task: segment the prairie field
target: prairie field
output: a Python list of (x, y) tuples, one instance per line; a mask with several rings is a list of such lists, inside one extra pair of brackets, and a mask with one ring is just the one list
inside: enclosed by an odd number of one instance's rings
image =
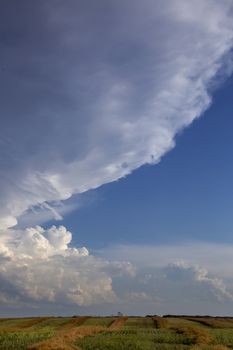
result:
[(0, 319), (0, 350), (70, 350), (74, 349), (79, 350), (186, 350), (222, 350), (233, 349), (233, 319), (229, 318), (192, 317), (95, 317), (79, 316), (81, 317), (51, 317), (29, 318), (13, 319), (15, 318)]

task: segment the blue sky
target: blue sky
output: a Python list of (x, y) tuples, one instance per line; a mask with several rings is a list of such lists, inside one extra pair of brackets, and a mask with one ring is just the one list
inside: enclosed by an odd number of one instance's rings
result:
[(233, 88), (233, 78), (228, 79), (214, 96), (213, 104), (204, 115), (183, 132), (176, 137), (176, 147), (164, 156), (161, 162), (155, 166), (147, 165), (135, 171), (131, 175), (116, 182), (106, 185), (86, 195), (86, 199), (82, 207), (65, 216), (63, 223), (73, 232), (77, 232), (77, 241), (94, 249), (113, 244), (143, 244), (191, 241), (232, 242), (233, 220), (232, 214), (233, 202), (232, 186), (233, 170), (231, 159), (233, 146), (232, 132), (233, 128), (232, 114), (233, 106), (232, 96)]
[(0, 303), (2, 315), (70, 314), (74, 312), (82, 314), (110, 314), (120, 311), (130, 314), (162, 313), (210, 314), (228, 314), (233, 312), (233, 298), (232, 185), (233, 170), (231, 160), (233, 145), (232, 133), (233, 45), (232, 0), (166, 0), (134, 0), (68, 1), (44, 0), (32, 4), (30, 0), (3, 0), (0, 16), (0, 47), (1, 53), (0, 88), (1, 92), (0, 121)]

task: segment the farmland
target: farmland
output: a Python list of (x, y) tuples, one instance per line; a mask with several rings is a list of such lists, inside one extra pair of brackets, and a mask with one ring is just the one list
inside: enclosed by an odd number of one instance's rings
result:
[(48, 349), (67, 350), (75, 349), (84, 350), (192, 350), (222, 350), (233, 349), (233, 319), (229, 318), (189, 317), (120, 317), (86, 317), (61, 318), (49, 317), (13, 319), (0, 319), (0, 350), (50, 350)]

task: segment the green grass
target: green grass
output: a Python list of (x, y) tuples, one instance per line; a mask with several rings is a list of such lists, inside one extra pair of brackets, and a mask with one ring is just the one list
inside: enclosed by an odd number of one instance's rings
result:
[(222, 328), (218, 329), (210, 330), (210, 331), (213, 336), (213, 343), (216, 344), (222, 344), (229, 347), (233, 348), (233, 329), (223, 329)]
[(52, 318), (39, 323), (33, 326), (32, 329), (36, 331), (37, 330), (42, 330), (42, 329), (47, 331), (51, 331), (56, 330), (56, 329), (61, 327), (68, 323), (73, 318), (60, 317), (62, 318)]
[(129, 318), (126, 322), (122, 330), (115, 332), (108, 331), (96, 334), (92, 336), (86, 337), (77, 341), (77, 345), (83, 350), (154, 350), (165, 349), (178, 350), (190, 349), (211, 350), (215, 349), (215, 345), (220, 344), (233, 347), (233, 332), (228, 329), (212, 329), (214, 328), (204, 326), (195, 322), (183, 319), (169, 319), (166, 323), (166, 328), (155, 328), (155, 324), (153, 320), (149, 318)]
[(159, 330), (145, 329), (141, 330), (131, 329), (126, 329), (122, 331), (112, 332), (105, 332), (99, 333), (93, 336), (86, 337), (78, 341), (77, 344), (81, 349), (86, 350), (140, 350), (175, 349), (179, 350), (188, 349), (188, 347), (182, 343), (184, 337), (180, 335), (176, 335), (175, 332), (170, 331), (166, 330)]
[(26, 322), (33, 320), (34, 319), (26, 318), (21, 318), (19, 319), (1, 319), (0, 326), (0, 332), (3, 329), (18, 327), (19, 327)]
[[(92, 335), (77, 339), (75, 343), (81, 350), (220, 350), (233, 349), (233, 328), (231, 328), (231, 321), (210, 319), (210, 326), (196, 321), (179, 318), (157, 318), (160, 323), (159, 328), (153, 318), (133, 317), (129, 317), (121, 329), (101, 331)], [(117, 319), (113, 317), (91, 317), (83, 320), (84, 322), (79, 324), (75, 322), (73, 318), (57, 318), (42, 319), (29, 318), (19, 319), (0, 319), (0, 350), (26, 350), (28, 346), (49, 338), (60, 333), (61, 330), (65, 332), (75, 327), (94, 328), (97, 326), (108, 327)]]
[(5, 332), (0, 332), (0, 349), (3, 350), (25, 350), (28, 346), (43, 340), (47, 339), (53, 335), (51, 332), (29, 332), (23, 331), (25, 332), (13, 332), (9, 333)]
[(186, 318), (194, 322), (201, 324), (201, 325), (213, 328), (233, 328), (233, 320), (225, 318), (216, 318), (198, 317), (189, 317), (191, 318)]
[(154, 323), (152, 319), (150, 318), (129, 318), (126, 322), (124, 326), (126, 328), (154, 328)]
[(190, 327), (188, 326), (200, 328), (205, 328), (207, 327), (203, 325), (194, 321), (188, 320), (189, 319), (177, 318), (164, 318), (167, 320), (168, 326), (169, 328), (178, 327)]

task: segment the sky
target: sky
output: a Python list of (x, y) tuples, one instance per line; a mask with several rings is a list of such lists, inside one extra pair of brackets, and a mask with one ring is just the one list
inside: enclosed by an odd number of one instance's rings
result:
[(29, 1), (2, 0), (0, 16), (0, 87), (1, 93), (0, 122), (0, 315), (6, 316), (94, 314), (113, 314), (120, 311), (126, 314), (163, 314), (168, 313), (226, 315), (233, 315), (233, 257), (232, 180), (233, 176), (232, 155), (233, 66), (232, 51), (233, 43), (232, 0), (197, 0), (190, 2), (183, 0), (152, 1), (126, 0), (122, 1), (56, 0)]

